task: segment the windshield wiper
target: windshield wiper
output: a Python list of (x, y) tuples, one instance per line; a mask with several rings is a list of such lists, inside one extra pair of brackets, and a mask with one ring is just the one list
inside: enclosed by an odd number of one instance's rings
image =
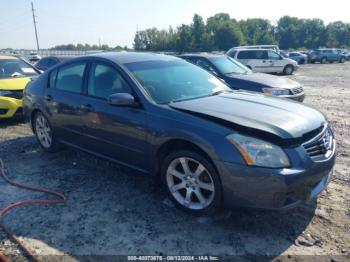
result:
[(12, 74), (11, 77), (14, 78), (24, 76), (23, 74), (16, 72)]
[(232, 90), (222, 89), (218, 90), (213, 90), (211, 95), (213, 96), (218, 95), (222, 93), (229, 93), (234, 92)]

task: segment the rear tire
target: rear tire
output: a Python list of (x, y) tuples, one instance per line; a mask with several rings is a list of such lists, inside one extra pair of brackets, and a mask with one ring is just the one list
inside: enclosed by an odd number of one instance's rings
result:
[(323, 57), (321, 60), (321, 64), (326, 64), (328, 61), (326, 57)]
[(181, 150), (170, 153), (163, 159), (160, 170), (162, 182), (168, 196), (175, 205), (184, 211), (195, 215), (212, 214), (221, 206), (222, 198), (222, 188), (219, 176), (214, 167), (207, 158), (196, 152), (185, 150)]
[(54, 134), (52, 127), (47, 118), (43, 113), (39, 111), (40, 112), (36, 112), (33, 118), (33, 122), (32, 124), (34, 133), (42, 149), (47, 152), (57, 152), (60, 148), (61, 150), (62, 146), (57, 140)]
[(286, 65), (283, 71), (283, 74), (286, 75), (292, 75), (294, 71), (294, 66), (292, 65)]

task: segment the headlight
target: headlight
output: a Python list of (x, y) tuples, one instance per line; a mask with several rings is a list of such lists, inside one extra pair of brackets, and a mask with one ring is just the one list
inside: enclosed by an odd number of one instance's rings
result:
[(0, 90), (0, 96), (6, 96), (12, 94), (12, 93), (13, 92), (9, 91)]
[(288, 158), (284, 151), (278, 146), (262, 140), (247, 136), (236, 133), (227, 136), (227, 139), (237, 148), (248, 165), (265, 167), (276, 168), (280, 168), (289, 167), (290, 163)]
[(277, 96), (288, 95), (290, 95), (290, 93), (289, 89), (279, 88), (263, 88), (263, 92), (266, 94)]

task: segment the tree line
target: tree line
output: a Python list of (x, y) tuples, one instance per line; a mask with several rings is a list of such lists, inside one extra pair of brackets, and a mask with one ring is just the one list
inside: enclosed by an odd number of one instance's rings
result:
[(83, 51), (96, 50), (111, 51), (115, 51), (130, 50), (127, 46), (121, 47), (123, 46), (110, 47), (110, 46), (106, 44), (98, 45), (94, 44), (96, 45), (83, 44), (80, 43), (76, 44), (69, 44), (57, 45), (49, 49), (53, 50), (74, 51)]
[(312, 49), (322, 47), (337, 47), (341, 48), (350, 47), (350, 24), (339, 21), (326, 24), (321, 19), (303, 19), (287, 16), (282, 17), (274, 24), (268, 20), (264, 19), (256, 18), (237, 21), (225, 13), (220, 13), (208, 18), (205, 22), (200, 15), (195, 14), (190, 25), (182, 24), (176, 28), (170, 27), (166, 30), (164, 29), (150, 28), (145, 30), (137, 31), (134, 38), (134, 49), (138, 51), (163, 51), (186, 52), (213, 51), (224, 51), (234, 46), (245, 45), (258, 45), (277, 44), (282, 49)]

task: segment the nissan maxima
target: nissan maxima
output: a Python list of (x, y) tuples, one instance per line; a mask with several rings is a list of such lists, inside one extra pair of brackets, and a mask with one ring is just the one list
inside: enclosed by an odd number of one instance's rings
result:
[(336, 145), (332, 129), (322, 113), (301, 103), (259, 94), (232, 90), (220, 80), (205, 70), (186, 61), (172, 56), (146, 53), (104, 53), (72, 59), (49, 69), (26, 87), (24, 97), (24, 112), (40, 145), (45, 151), (54, 152), (64, 145), (76, 148), (145, 173), (152, 174), (160, 178), (170, 199), (179, 207), (194, 214), (211, 213), (222, 205), (274, 209), (283, 209), (296, 206), (317, 197), (330, 180), (335, 160)]

